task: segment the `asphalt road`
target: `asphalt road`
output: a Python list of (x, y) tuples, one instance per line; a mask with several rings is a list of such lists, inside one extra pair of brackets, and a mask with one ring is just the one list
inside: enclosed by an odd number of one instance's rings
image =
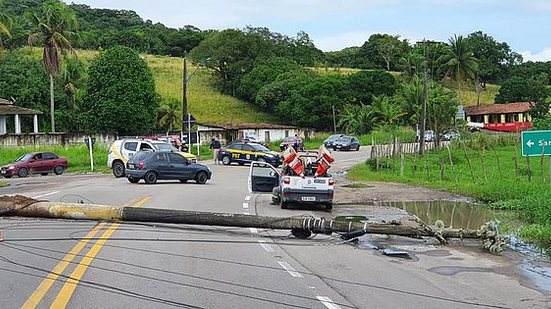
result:
[[(336, 236), (318, 235), (306, 240), (295, 239), (286, 231), (163, 224), (142, 224), (10, 218), (0, 218), (0, 229), (4, 239), (0, 244), (0, 308), (64, 308), (163, 308), (173, 307), (196, 308), (488, 308), (520, 308), (549, 306), (549, 297), (508, 270), (506, 257), (493, 258), (481, 250), (434, 246), (435, 242), (371, 236), (368, 240), (378, 244), (395, 241), (413, 252), (411, 260), (385, 256), (373, 249), (359, 249)], [(131, 184), (124, 179), (116, 179), (111, 175), (68, 175), (9, 179), (11, 186), (0, 189), (0, 194), (21, 194), (45, 200), (174, 209), (283, 216), (309, 215), (330, 217), (347, 212), (346, 208), (337, 206), (331, 214), (317, 208), (283, 209), (269, 204), (269, 195), (250, 195), (247, 190), (248, 167), (211, 165), (215, 177), (205, 185), (164, 181), (155, 185)], [(335, 172), (365, 160), (369, 150), (365, 148), (358, 152), (337, 153)]]

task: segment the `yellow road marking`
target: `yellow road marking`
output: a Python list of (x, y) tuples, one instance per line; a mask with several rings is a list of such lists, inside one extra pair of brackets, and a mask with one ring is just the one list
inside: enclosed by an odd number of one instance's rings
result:
[[(86, 234), (83, 239), (76, 244), (71, 250), (54, 268), (43, 280), (33, 293), (21, 307), (25, 309), (36, 308), (42, 299), (44, 297), (51, 287), (68, 266), (86, 245), (107, 223), (100, 223), (94, 227), (91, 231)], [(151, 198), (147, 196), (135, 203), (133, 207), (139, 207), (146, 203)], [(104, 235), (108, 232), (106, 231)]]
[[(79, 282), (96, 255), (99, 253), (103, 246), (121, 224), (119, 223), (112, 223), (102, 235), (100, 240), (98, 240), (88, 252), (71, 274), (56, 297), (50, 308), (65, 308), (67, 305)], [(135, 207), (139, 207), (146, 203), (151, 197), (145, 197), (132, 206)]]
[(35, 308), (53, 284), (58, 278), (59, 276), (85, 246), (89, 241), (92, 238), (105, 226), (105, 223), (100, 223), (93, 228), (84, 238), (76, 244), (70, 252), (63, 258), (40, 284), (37, 288), (33, 293), (22, 306), (21, 308)]

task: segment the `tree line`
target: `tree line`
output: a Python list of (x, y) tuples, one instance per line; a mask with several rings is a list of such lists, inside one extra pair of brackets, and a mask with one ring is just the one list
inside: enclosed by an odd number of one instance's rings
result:
[[(91, 120), (90, 110), (106, 117), (117, 112), (99, 112), (89, 100), (98, 100), (92, 93), (99, 90), (100, 83), (93, 79), (105, 76), (92, 73), (102, 58), (110, 54), (109, 61), (120, 61), (112, 55), (125, 54), (136, 62), (124, 64), (143, 68), (136, 52), (178, 56), (189, 55), (194, 62), (210, 68), (220, 91), (241, 99), (266, 112), (274, 113), (283, 123), (329, 131), (334, 127), (333, 110), (337, 115), (339, 128), (348, 132), (361, 134), (381, 125), (414, 125), (418, 123), (423, 90), (423, 77), (428, 80), (427, 94), (429, 127), (441, 131), (450, 126), (458, 104), (463, 104), (462, 87), (467, 83), (476, 85), (477, 91), (483, 91), (487, 83), (502, 83), (496, 102), (531, 101), (536, 106), (541, 118), (545, 118), (549, 106), (547, 100), (551, 74), (551, 62), (522, 62), (522, 57), (511, 50), (507, 43), (497, 41), (489, 35), (478, 31), (465, 37), (453, 35), (448, 42), (423, 41), (412, 44), (398, 36), (374, 33), (362, 46), (346, 48), (341, 51), (324, 53), (318, 49), (307, 33), (301, 31), (293, 38), (262, 27), (204, 31), (192, 26), (173, 29), (144, 20), (133, 11), (123, 10), (93, 9), (85, 5), (68, 5), (56, 0), (4, 0), (0, 5), (0, 44), (8, 49), (0, 62), (0, 97), (16, 97), (21, 106), (39, 109), (49, 116), (54, 104), (52, 100), (50, 110), (44, 104), (53, 92), (58, 107), (54, 112), (60, 129), (64, 131), (87, 130), (136, 134), (139, 128), (123, 128), (118, 121), (106, 119), (113, 125), (101, 127)], [(138, 111), (147, 106), (127, 106), (132, 100), (148, 98), (152, 121), (142, 127), (143, 131), (163, 128), (169, 121), (162, 121), (177, 109), (177, 101), (161, 104), (156, 92), (128, 99), (129, 89), (120, 84), (118, 90), (107, 94), (116, 100), (103, 96), (106, 110), (123, 112), (115, 102), (119, 102), (128, 111)], [(76, 57), (71, 57), (76, 48), (100, 49), (100, 55), (87, 72), (84, 64)], [(29, 51), (16, 49), (31, 42), (44, 47), (43, 66), (47, 74), (41, 74), (41, 65), (34, 61)], [(457, 93), (443, 86), (442, 80), (453, 80), (457, 85)], [(144, 86), (132, 73), (127, 83)], [(356, 68), (353, 72), (333, 71), (328, 68)], [(149, 84), (148, 67), (141, 71)], [(54, 117), (49, 125), (53, 128)]]

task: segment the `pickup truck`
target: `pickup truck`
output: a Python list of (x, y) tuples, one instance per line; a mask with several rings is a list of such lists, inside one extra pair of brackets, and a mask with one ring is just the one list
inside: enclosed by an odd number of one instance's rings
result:
[(297, 175), (290, 165), (286, 165), (279, 171), (268, 163), (258, 162), (251, 163), (249, 178), (249, 192), (272, 192), (272, 202), (275, 204), (280, 204), (282, 209), (286, 209), (290, 203), (320, 204), (324, 205), (326, 210), (330, 211), (333, 205), (334, 185), (334, 179), (325, 171), (319, 175), (315, 174), (319, 172), (317, 156), (308, 154), (301, 154), (300, 159), (303, 163), (303, 175)]

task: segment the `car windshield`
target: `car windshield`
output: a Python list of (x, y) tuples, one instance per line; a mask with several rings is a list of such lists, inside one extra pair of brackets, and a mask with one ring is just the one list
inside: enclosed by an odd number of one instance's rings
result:
[(32, 154), (26, 154), (21, 156), (15, 161), (17, 162), (28, 161), (32, 156)]
[(348, 137), (342, 137), (337, 140), (340, 142), (350, 142), (350, 138)]
[(178, 149), (172, 145), (167, 143), (155, 143), (153, 144), (156, 149), (160, 151), (178, 151)]
[(337, 135), (332, 135), (327, 138), (326, 141), (333, 141), (337, 140), (342, 136), (339, 134), (335, 134)]
[(269, 149), (261, 145), (257, 144), (248, 144), (254, 149), (252, 150), (258, 151), (267, 152), (271, 151)]
[(294, 142), (295, 140), (295, 138), (291, 136), (290, 137), (286, 137), (284, 140), (284, 142)]

